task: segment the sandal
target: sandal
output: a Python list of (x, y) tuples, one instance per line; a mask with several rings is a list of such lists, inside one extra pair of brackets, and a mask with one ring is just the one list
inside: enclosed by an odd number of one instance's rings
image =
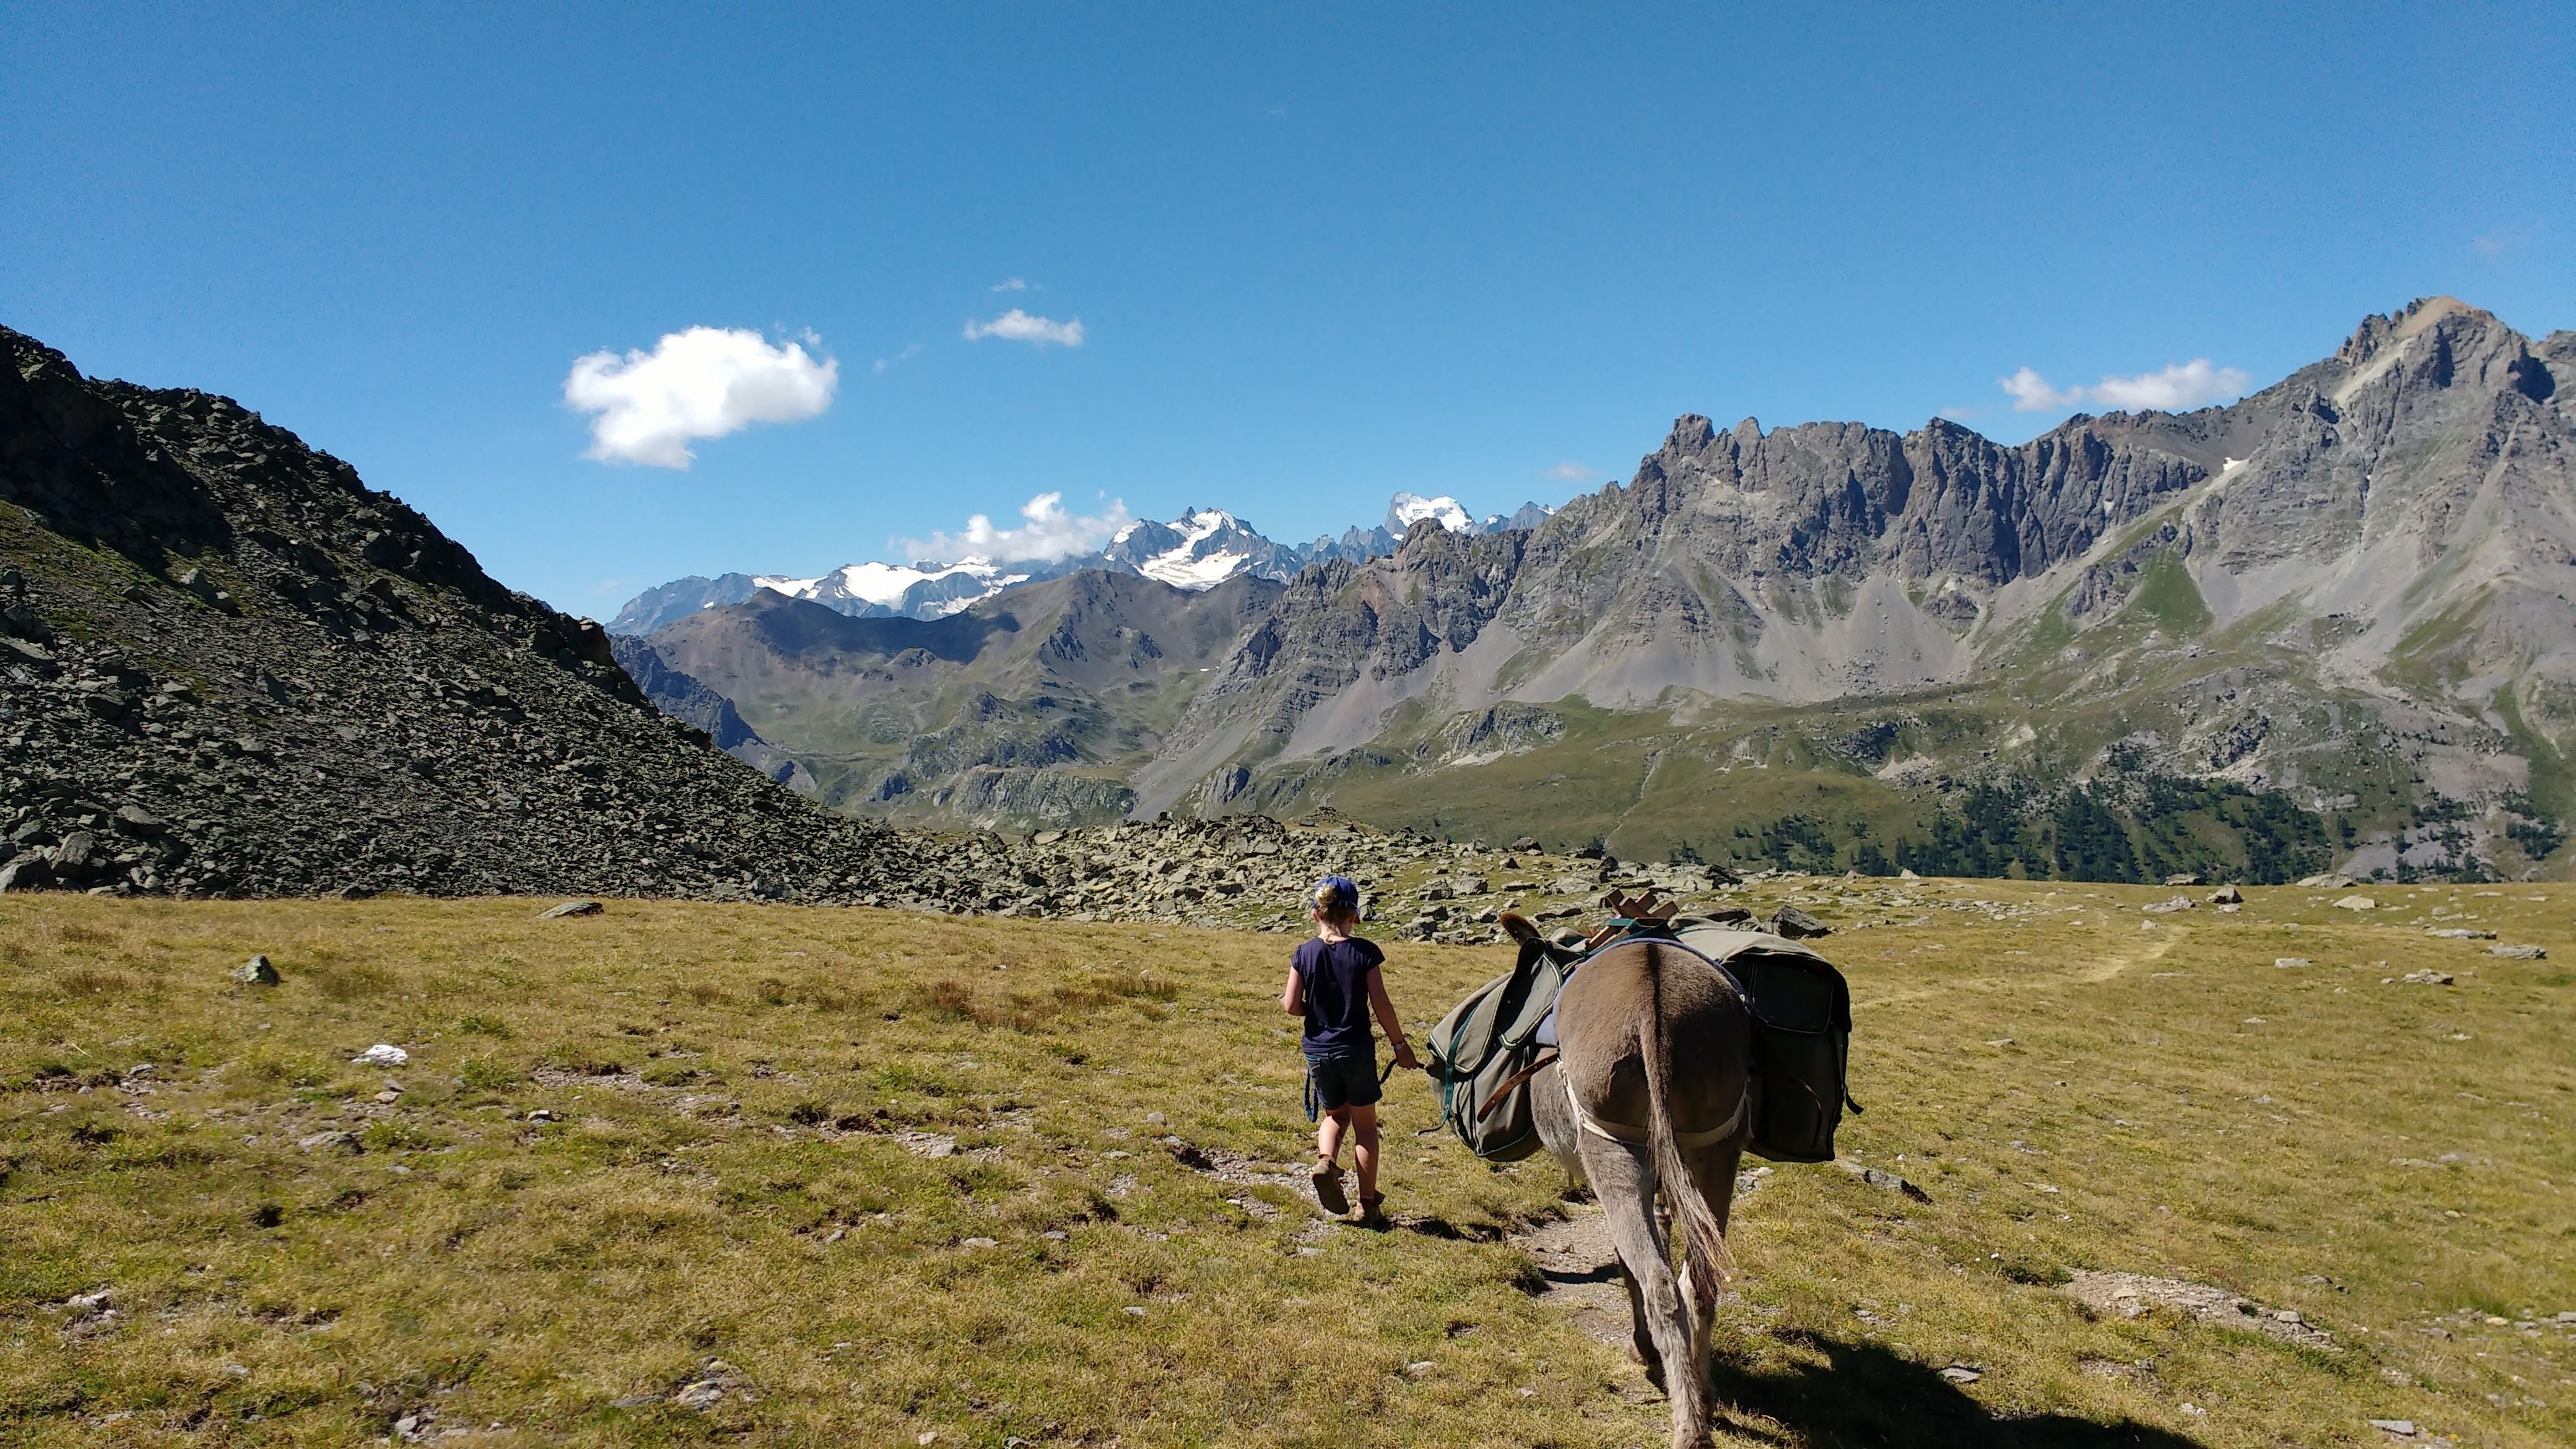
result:
[(1330, 1160), (1319, 1160), (1310, 1177), (1317, 1200), (1327, 1213), (1338, 1216), (1349, 1212), (1350, 1205), (1341, 1184), (1341, 1171), (1336, 1163)]

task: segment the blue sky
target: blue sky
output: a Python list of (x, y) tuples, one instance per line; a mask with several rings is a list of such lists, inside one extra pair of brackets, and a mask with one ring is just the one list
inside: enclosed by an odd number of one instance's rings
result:
[[(1938, 411), (2015, 441), (2145, 375), (2190, 394), (2265, 383), (2332, 350), (2364, 314), (2449, 291), (2535, 334), (2576, 323), (2576, 7), (2561, 6), (1852, 8), (1414, 6), (991, 8), (584, 7), (155, 9), (0, 2), (0, 320), (63, 348), (86, 372), (230, 393), (424, 510), (507, 583), (602, 617), (635, 589), (687, 572), (824, 570), (1058, 493), (1071, 516), (1223, 505), (1285, 540), (1377, 519), (1394, 489), (1453, 494), (1483, 512), (1625, 478), (1680, 412), (1916, 427)], [(709, 369), (758, 384), (762, 422), (692, 439), (638, 385), (701, 386)], [(591, 400), (628, 398), (629, 456), (695, 455), (687, 469), (608, 460), (565, 390), (578, 358), (606, 351)], [(640, 374), (624, 359), (690, 327), (753, 332)]]

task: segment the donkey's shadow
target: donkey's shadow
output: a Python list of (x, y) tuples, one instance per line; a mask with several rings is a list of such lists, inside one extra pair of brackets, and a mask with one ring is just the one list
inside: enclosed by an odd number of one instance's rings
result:
[(1872, 1343), (1849, 1341), (1793, 1330), (1779, 1336), (1822, 1356), (1824, 1360), (1763, 1369), (1734, 1363), (1721, 1353), (1713, 1364), (1715, 1419), (1729, 1431), (1763, 1441), (1828, 1449), (1865, 1445), (1875, 1449), (1946, 1449), (1974, 1444), (1982, 1449), (2195, 1449), (2197, 1441), (2161, 1428), (2129, 1421), (2099, 1423), (2058, 1414), (1998, 1417), (1936, 1371)]

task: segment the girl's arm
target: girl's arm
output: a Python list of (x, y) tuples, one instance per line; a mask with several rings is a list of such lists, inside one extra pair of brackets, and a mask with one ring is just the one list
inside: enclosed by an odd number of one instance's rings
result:
[(1289, 1015), (1302, 1017), (1305, 1013), (1305, 1007), (1302, 975), (1292, 966), (1280, 999), (1282, 1010)]
[(1394, 1052), (1396, 1065), (1409, 1070), (1419, 1068), (1420, 1064), (1404, 1034), (1395, 1009), (1384, 986), (1380, 970), (1372, 967), (1367, 976), (1368, 990), (1371, 1007)]

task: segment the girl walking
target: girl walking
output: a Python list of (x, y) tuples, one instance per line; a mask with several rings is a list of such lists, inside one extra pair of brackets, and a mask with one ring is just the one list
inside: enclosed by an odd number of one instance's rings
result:
[(1419, 1066), (1382, 981), (1383, 954), (1375, 944), (1354, 934), (1359, 923), (1359, 889), (1353, 881), (1336, 874), (1315, 886), (1309, 908), (1317, 935), (1298, 946), (1281, 999), (1283, 1011), (1304, 1018), (1303, 1048), (1308, 1064), (1307, 1109), (1318, 1128), (1313, 1182), (1319, 1204), (1336, 1216), (1350, 1211), (1337, 1158), (1345, 1135), (1350, 1140), (1356, 1165), (1360, 1222), (1373, 1227), (1384, 1225), (1383, 1198), (1378, 1190), (1379, 1138), (1376, 1105), (1382, 1096), (1369, 1017), (1372, 1012), (1383, 1027), (1398, 1066), (1411, 1070)]

